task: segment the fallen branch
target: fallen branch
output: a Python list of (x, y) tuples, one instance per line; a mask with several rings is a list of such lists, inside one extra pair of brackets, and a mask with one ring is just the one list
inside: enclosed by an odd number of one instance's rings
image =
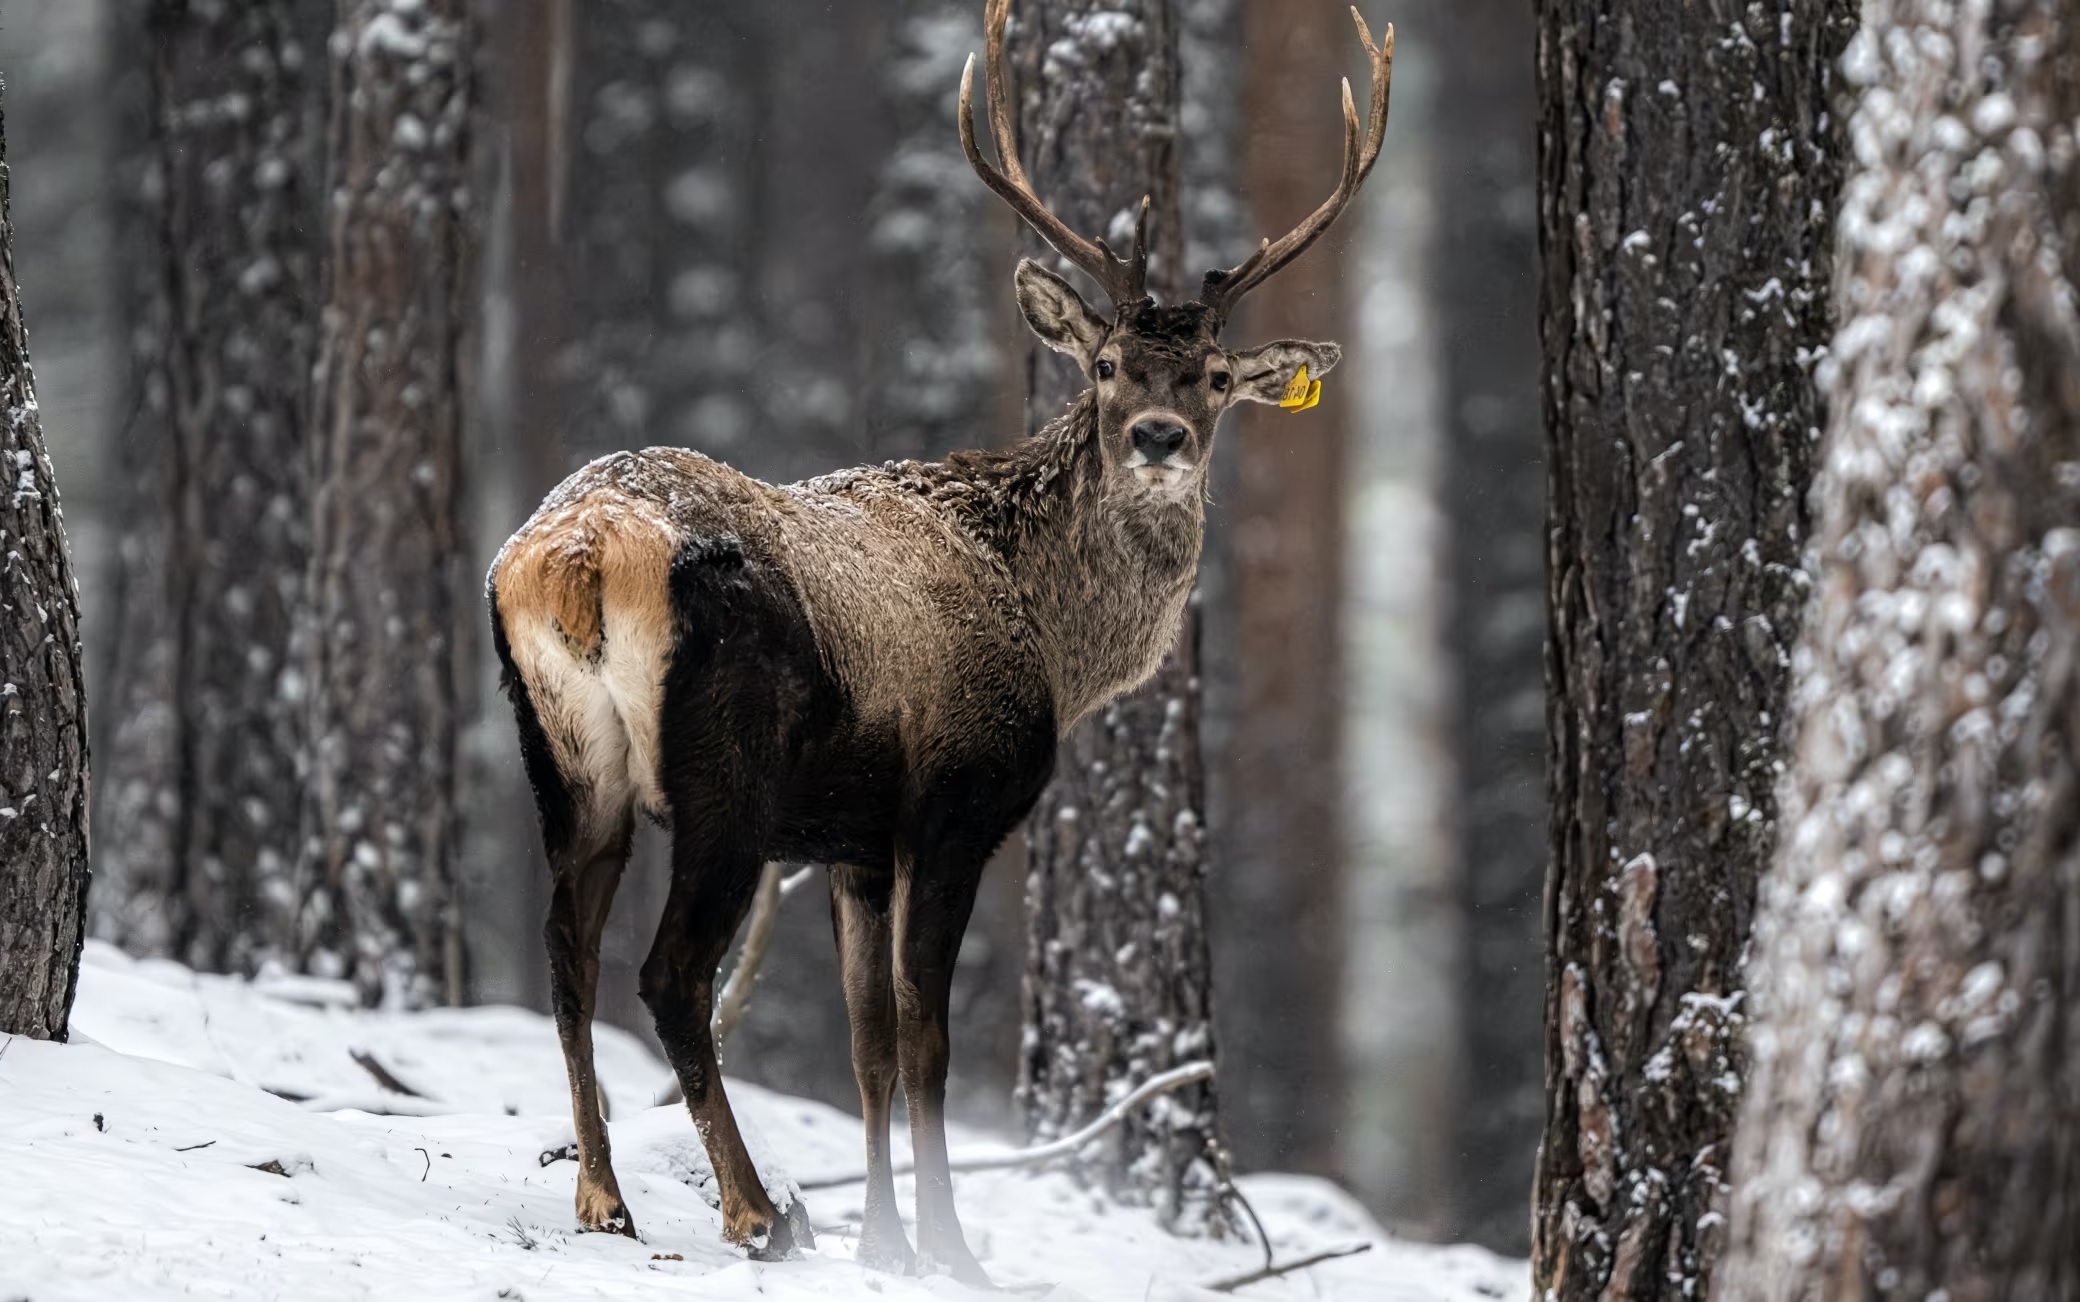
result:
[(305, 1111), (317, 1113), (344, 1111), (359, 1111), (373, 1115), (427, 1117), (451, 1115), (457, 1111), (456, 1106), (439, 1100), (392, 1094), (361, 1095), (343, 1093), (311, 1097), (298, 1102)]
[(716, 1002), (712, 1027), (713, 1041), (719, 1047), (734, 1029), (748, 1009), (752, 985), (765, 958), (777, 924), (778, 908), (783, 897), (782, 864), (770, 861), (762, 869), (737, 962)]
[(1326, 1249), (1286, 1263), (1266, 1266), (1243, 1274), (1200, 1286), (1210, 1291), (1224, 1293), (1232, 1293), (1250, 1284), (1292, 1273), (1331, 1260), (1360, 1254), (1371, 1250), (1374, 1244), (1367, 1242)]
[(349, 1057), (370, 1075), (380, 1087), (389, 1092), (423, 1100), (427, 1095), (406, 1085), (371, 1054), (359, 1049), (352, 1049)]
[[(948, 1162), (951, 1172), (969, 1173), (1034, 1165), (1072, 1154), (1120, 1124), (1135, 1107), (1153, 1097), (1187, 1085), (1209, 1079), (1215, 1074), (1213, 1062), (1199, 1059), (1151, 1077), (1111, 1105), (1089, 1123), (1073, 1133), (1046, 1143), (1004, 1153), (955, 1157)], [(799, 1183), (804, 1192), (864, 1182), (865, 1174)], [(896, 1164), (893, 1173), (899, 1175), (915, 1173), (913, 1163)]]

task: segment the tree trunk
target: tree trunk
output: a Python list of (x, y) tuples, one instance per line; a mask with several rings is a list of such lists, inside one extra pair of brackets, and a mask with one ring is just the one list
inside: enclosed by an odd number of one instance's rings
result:
[[(1233, 494), (1226, 513), (1224, 648), (1233, 712), (1218, 756), (1226, 799), (1217, 811), (1222, 863), (1214, 905), (1221, 989), (1222, 1083), (1231, 1101), (1227, 1126), (1239, 1165), (1341, 1175), (1336, 1131), (1346, 1104), (1340, 1034), (1344, 844), (1341, 810), (1339, 630), (1348, 403), (1334, 390), (1306, 417), (1244, 403), (1226, 422)], [(1237, 144), (1250, 205), (1248, 242), (1291, 229), (1333, 186), (1343, 158), (1331, 74), (1357, 42), (1346, 11), (1310, 0), (1257, 0), (1242, 16), (1242, 112), (1249, 128)], [(1345, 230), (1330, 235), (1253, 295), (1227, 333), (1231, 343), (1342, 335)]]
[(1460, 978), (1463, 1080), (1451, 1117), (1458, 1186), (1448, 1193), (1447, 1234), (1519, 1256), (1530, 1248), (1526, 1199), (1543, 1111), (1539, 1034), (1544, 867), (1544, 451), (1538, 396), (1534, 15), (1520, 0), (1460, 0), (1436, 8), (1434, 40), (1451, 109), (1439, 115), (1431, 155), (1438, 211), (1427, 277), (1439, 328), (1435, 350), (1442, 372), (1441, 496), (1449, 531), (1444, 569), (1445, 643), (1453, 680), (1456, 800), (1450, 812), (1458, 854), (1456, 894), (1464, 929)]
[(1721, 1245), (1727, 1146), (1744, 1067), (1738, 1045), (1742, 967), (1757, 877), (1771, 850), (1789, 658), (1806, 590), (1799, 562), (1819, 396), (1808, 367), (1829, 338), (1828, 274), (1840, 152), (1826, 112), (1829, 78), (1855, 13), (1849, 0), (1797, 7), (1544, 0), (1539, 10), (1541, 301), (1548, 456), (1549, 722), (1545, 1132), (1536, 1175), (1532, 1273), (1541, 1297), (1658, 1297), (1703, 1289)]
[(1844, 64), (1859, 89), (1850, 131), (1858, 150), (1844, 193), (1838, 330), (1827, 371), (1832, 418), (1820, 482), (1814, 606), (1797, 660), (1794, 745), (1783, 838), (1757, 917), (1755, 1072), (1738, 1135), (1732, 1241), (1721, 1296), (1736, 1299), (1924, 1298), (2031, 1301), (2080, 1297), (2080, 723), (2080, 290), (2080, 167), (2058, 141), (2080, 112), (2080, 20), (2054, 0), (1975, 6), (1880, 0)]
[[(1204, 896), (1203, 775), (1198, 741), (1197, 618), (1193, 616), (1170, 660), (1144, 689), (1099, 711), (1062, 744), (1056, 775), (1028, 822), (1027, 955), (1020, 1103), (1035, 1139), (1064, 1133), (1087, 1121), (1129, 1085), (1184, 1061), (1212, 1056), (1213, 1035)], [(1176, 127), (1179, 89), (1176, 13), (1170, 0), (1028, 0), (1011, 35), (1021, 137), (1034, 187), (1070, 227), (1127, 245), (1111, 218), (1131, 214), (1143, 194), (1153, 198), (1151, 282), (1158, 295), (1175, 302), (1185, 282)], [(1226, 1174), (1211, 1083), (1177, 1092), (1156, 1120), (1137, 1114), (1116, 1132), (1101, 1160), (1105, 1182), (1116, 1196), (1155, 1205), (1166, 1222), (1182, 1229), (1219, 1228), (1216, 1194)], [(1028, 349), (1028, 425), (1035, 428), (1056, 416), (1082, 385), (1071, 369), (1033, 343)], [(1123, 12), (1127, 22), (1098, 21)]]
[(139, 409), (127, 441), (114, 730), (109, 740), (100, 818), (104, 886), (97, 907), (103, 933), (137, 953), (171, 956), (205, 971), (248, 970), (292, 950), (304, 669), (290, 642), (300, 619), (308, 554), (308, 402), (315, 320), (319, 72), (326, 8), (312, 0), (258, 0), (231, 8), (153, 0), (124, 6), (126, 19), (142, 24), (151, 73), (151, 168), (137, 234), (147, 242), (137, 317)]
[(467, 0), (427, 0), (402, 10), (379, 0), (341, 0), (333, 56), (333, 104), (327, 191), (332, 204), (322, 360), (317, 378), (310, 773), (300, 932), (303, 961), (313, 970), (350, 977), (371, 1001), (412, 1004), (460, 1001), (463, 966), (453, 888), (457, 601), (459, 550), (460, 367), (468, 243), (467, 140), (470, 94)]
[(61, 1041), (66, 1038), (85, 929), (88, 881), (88, 753), (76, 591), (54, 477), (42, 433), (13, 258), (4, 116), (0, 116), (0, 407), (7, 415), (0, 443), (6, 478), (0, 489), (0, 1032)]

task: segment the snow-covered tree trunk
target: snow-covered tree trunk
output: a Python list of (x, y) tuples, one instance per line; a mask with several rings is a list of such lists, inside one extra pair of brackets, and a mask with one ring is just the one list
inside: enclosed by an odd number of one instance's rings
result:
[(1539, 7), (1541, 308), (1548, 479), (1549, 874), (1547, 887), (1546, 1124), (1536, 1176), (1532, 1272), (1541, 1297), (1660, 1297), (1702, 1290), (1724, 1239), (1723, 1188), (1744, 1064), (1739, 1050), (1743, 963), (1756, 881), (1771, 852), (1789, 657), (1807, 590), (1800, 564), (1820, 399), (1809, 368), (1831, 335), (1827, 288), (1840, 157), (1827, 113), (1830, 77), (1855, 15), (1854, 3), (1657, 6), (1650, 14), (1612, 0), (1543, 0)]
[(1441, 496), (1449, 530), (1443, 566), (1444, 632), (1452, 691), (1457, 906), (1463, 929), (1459, 983), (1463, 1073), (1451, 1120), (1458, 1181), (1446, 1200), (1449, 1232), (1516, 1255), (1528, 1251), (1528, 1188), (1543, 1111), (1539, 1030), (1542, 1001), (1542, 901), (1546, 853), (1544, 807), (1544, 444), (1538, 392), (1536, 163), (1532, 124), (1537, 117), (1533, 9), (1519, 0), (1458, 0), (1436, 7), (1432, 31), (1447, 110), (1438, 115), (1430, 156), (1437, 214), (1427, 269), (1428, 293), (1439, 327), (1433, 349), (1441, 370)]
[(467, 151), (470, 87), (468, 0), (341, 0), (332, 58), (327, 287), (316, 389), (310, 712), (311, 758), (299, 894), (301, 959), (310, 969), (350, 977), (371, 1001), (417, 1004), (460, 1001), (463, 967), (453, 887), (457, 621), (474, 617), (458, 605), (460, 368), (470, 238)]
[[(1055, 777), (1028, 822), (1027, 958), (1019, 1099), (1034, 1138), (1051, 1138), (1091, 1119), (1111, 1100), (1151, 1074), (1213, 1052), (1210, 968), (1206, 942), (1202, 764), (1198, 739), (1197, 618), (1192, 617), (1173, 656), (1149, 685), (1086, 720), (1061, 746)], [(1026, 0), (1010, 33), (1021, 139), (1032, 184), (1064, 222), (1128, 248), (1140, 197), (1151, 196), (1151, 283), (1159, 296), (1174, 302), (1185, 289), (1177, 124), (1179, 85), (1176, 12), (1169, 0)], [(1123, 1124), (1102, 1154), (1103, 1179), (1117, 1196), (1154, 1204), (1167, 1222), (1188, 1231), (1222, 1226), (1215, 1196), (1226, 1173), (1211, 1082), (1186, 1088)], [(1073, 369), (1034, 343), (1029, 352), (1028, 424), (1034, 428), (1055, 416), (1083, 385)]]
[(138, 406), (125, 440), (117, 642), (99, 818), (103, 884), (95, 904), (100, 932), (137, 953), (167, 955), (204, 970), (247, 970), (292, 948), (305, 679), (290, 639), (300, 620), (307, 566), (309, 378), (316, 321), (318, 178), (323, 39), (331, 7), (322, 0), (257, 0), (228, 8), (168, 0), (134, 0), (119, 7), (120, 21), (143, 29), (135, 47), (149, 59), (151, 142), (136, 237), (143, 244), (136, 326)]
[[(1217, 506), (1225, 531), (1222, 611), (1207, 617), (1222, 625), (1224, 729), (1217, 754), (1224, 796), (1215, 825), (1220, 861), (1213, 900), (1221, 1008), (1226, 1127), (1240, 1165), (1341, 1175), (1336, 1129), (1346, 1104), (1340, 1033), (1344, 877), (1339, 614), (1342, 587), (1348, 403), (1335, 378), (1323, 404), (1302, 416), (1247, 402), (1228, 416), (1218, 452), (1231, 493)], [(1258, 239), (1291, 229), (1332, 186), (1343, 161), (1332, 75), (1357, 42), (1346, 10), (1310, 0), (1253, 0), (1242, 9), (1228, 88), (1242, 119), (1226, 143), (1237, 158), (1248, 201), (1242, 249), (1227, 248), (1217, 265), (1234, 265)], [(1226, 336), (1236, 345), (1281, 337), (1345, 338), (1345, 229), (1333, 233), (1249, 297)], [(1217, 264), (1188, 267), (1187, 277)]]
[(15, 272), (4, 120), (0, 115), (0, 414), (6, 428), (0, 431), (0, 1032), (61, 1041), (66, 1037), (87, 920), (88, 856), (88, 759), (86, 706), (78, 628), (77, 595), (52, 466), (45, 447)]
[(1731, 1248), (1718, 1295), (1725, 1299), (1953, 1298), (2046, 1302), (2080, 1296), (2080, 547), (2080, 173), (2070, 140), (2080, 96), (2080, 17), (2056, 0), (1959, 5), (1928, 0), (1878, 0), (1844, 64), (1857, 94), (1849, 129), (1856, 153), (1842, 200), (1838, 332), (1827, 368), (1831, 419), (1819, 481), (1814, 603), (1795, 663), (1795, 738), (1781, 844), (1756, 921), (1754, 1071), (1738, 1137)]

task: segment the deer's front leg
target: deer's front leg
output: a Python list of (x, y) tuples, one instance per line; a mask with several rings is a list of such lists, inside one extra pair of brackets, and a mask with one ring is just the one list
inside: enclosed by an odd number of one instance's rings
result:
[(991, 1282), (967, 1246), (954, 1205), (944, 1127), (945, 1083), (949, 1060), (948, 1021), (952, 972), (975, 896), (981, 864), (924, 864), (899, 856), (895, 890), (894, 989), (898, 1021), (900, 1069), (909, 1110), (915, 1164), (917, 1245), (920, 1271), (943, 1270), (965, 1283), (988, 1289)]

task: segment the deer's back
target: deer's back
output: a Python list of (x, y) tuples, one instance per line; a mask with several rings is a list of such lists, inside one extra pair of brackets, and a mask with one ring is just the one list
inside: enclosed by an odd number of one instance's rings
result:
[[(570, 477), (503, 549), (490, 578), (499, 619), (562, 772), (581, 774), (606, 804), (629, 795), (659, 816), (685, 791), (706, 791), (728, 773), (761, 774), (757, 802), (770, 807), (760, 836), (772, 856), (858, 860), (882, 857), (891, 820), (947, 784), (993, 783), (1011, 794), (1043, 781), (1053, 752), (1053, 708), (1015, 597), (998, 561), (931, 504), (871, 470), (778, 488), (681, 449), (654, 449), (603, 458)], [(982, 824), (1023, 812), (977, 808)]]

